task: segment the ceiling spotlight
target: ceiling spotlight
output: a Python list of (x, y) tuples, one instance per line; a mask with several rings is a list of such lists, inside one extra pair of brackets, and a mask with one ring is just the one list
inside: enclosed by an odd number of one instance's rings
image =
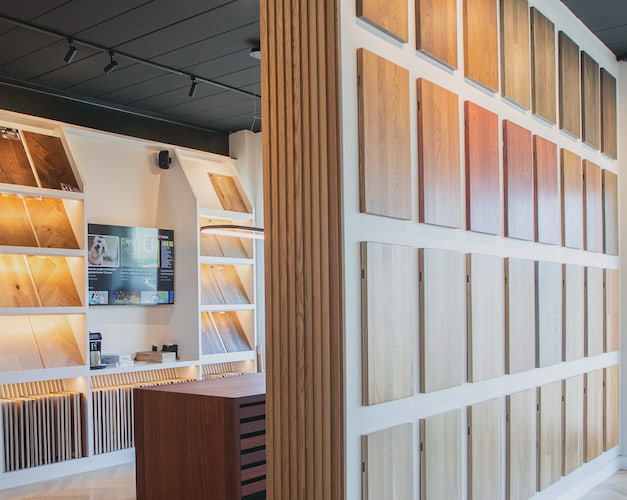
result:
[(107, 74), (114, 70), (117, 67), (118, 63), (114, 58), (114, 51), (110, 49), (109, 53), (110, 57), (110, 63), (106, 65), (104, 69), (104, 73)]
[(259, 47), (255, 47), (251, 49), (250, 54), (249, 52), (250, 57), (252, 57), (259, 60), (261, 59), (261, 52)]
[(197, 82), (195, 77), (191, 77), (191, 84), (189, 92), (189, 97), (194, 97), (196, 93), (198, 85), (198, 82)]
[(69, 45), (68, 50), (64, 58), (64, 60), (66, 64), (70, 64), (72, 62), (78, 51), (71, 38), (68, 38), (68, 43)]

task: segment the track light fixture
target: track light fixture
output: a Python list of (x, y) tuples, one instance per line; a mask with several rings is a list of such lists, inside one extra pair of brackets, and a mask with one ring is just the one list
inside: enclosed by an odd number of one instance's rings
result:
[(68, 50), (64, 58), (64, 60), (66, 64), (70, 64), (72, 62), (78, 51), (78, 50), (74, 44), (72, 38), (68, 38), (68, 41), (67, 39), (69, 45)]
[(104, 73), (107, 74), (114, 70), (117, 66), (118, 64), (117, 60), (114, 59), (114, 51), (110, 49), (109, 53), (110, 57), (110, 62), (106, 65), (104, 69)]
[(196, 77), (191, 77), (191, 84), (189, 92), (189, 97), (194, 97), (196, 93), (198, 85), (198, 82), (196, 81)]

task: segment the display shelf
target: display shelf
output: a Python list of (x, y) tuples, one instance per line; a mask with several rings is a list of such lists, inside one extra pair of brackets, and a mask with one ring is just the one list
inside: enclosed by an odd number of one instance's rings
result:
[(76, 249), (54, 248), (23, 247), (21, 246), (0, 246), (0, 254), (30, 255), (47, 256), (70, 257), (84, 257), (84, 250)]
[(248, 361), (255, 360), (256, 354), (254, 350), (246, 351), (214, 354), (210, 354), (202, 355), (200, 360), (202, 364), (211, 364), (218, 363), (231, 362)]
[(68, 379), (89, 376), (89, 368), (85, 365), (80, 366), (62, 367), (14, 371), (0, 372), (0, 385), (36, 382), (59, 379), (63, 378)]
[[(255, 218), (254, 214), (250, 213), (230, 211), (223, 210), (219, 209), (205, 208), (198, 208), (198, 215), (204, 217), (214, 218), (233, 219), (238, 219), (242, 220), (253, 221)], [(2, 186), (0, 183), (0, 187)]]
[(86, 313), (88, 309), (86, 306), (73, 306), (69, 307), (26, 307), (22, 308), (18, 307), (6, 308), (0, 308), (0, 316), (21, 315), (27, 315), (58, 314), (73, 314)]
[(218, 312), (241, 311), (254, 311), (256, 308), (255, 304), (220, 304), (216, 305), (200, 305), (200, 312)]
[[(84, 200), (85, 196), (83, 192), (66, 191), (54, 189), (37, 187), (35, 186), (27, 186), (0, 182), (0, 192), (4, 192), (13, 194), (17, 194), (37, 196), (43, 196), (53, 198), (58, 198), (70, 200)], [(248, 217), (250, 217), (250, 214), (242, 214)]]
[(199, 256), (199, 264), (207, 264), (230, 265), (251, 265), (255, 264), (255, 260), (251, 258), (236, 258), (228, 257), (206, 256)]
[(110, 375), (139, 372), (144, 371), (153, 371), (163, 369), (168, 369), (185, 368), (198, 365), (198, 360), (182, 360), (169, 363), (157, 363), (135, 362), (131, 365), (112, 367), (96, 370), (90, 370), (90, 375), (93, 377), (104, 375)]

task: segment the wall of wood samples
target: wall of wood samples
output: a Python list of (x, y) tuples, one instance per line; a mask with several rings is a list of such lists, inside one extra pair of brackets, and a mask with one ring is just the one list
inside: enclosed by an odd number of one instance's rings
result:
[[(608, 464), (617, 464), (618, 332), (618, 259), (617, 64), (612, 53), (585, 30), (568, 9), (558, 0), (459, 0), (455, 2), (411, 1), (403, 25), (409, 35), (400, 42), (376, 27), (385, 21), (374, 11), (355, 20), (355, 6), (343, 5), (342, 90), (343, 96), (345, 276), (347, 346), (363, 346), (346, 352), (347, 498), (370, 498), (375, 491), (380, 498), (555, 498)], [(366, 138), (370, 151), (387, 151), (386, 109), (408, 103), (397, 115), (410, 116), (409, 171), (403, 162), (403, 179), (410, 179), (410, 198), (405, 184), (397, 201), (403, 199), (404, 215), (365, 210), (360, 202), (366, 193), (372, 203), (391, 198), (386, 182), (376, 182), (402, 166), (389, 155), (377, 166), (356, 153)], [(393, 443), (377, 444), (377, 466), (372, 465), (373, 446), (385, 434), (400, 432), (415, 444), (413, 456)], [(358, 63), (362, 53), (393, 66), (404, 82)], [(365, 102), (357, 87), (380, 89), (371, 102)], [(402, 477), (403, 491), (393, 489), (391, 477)], [(413, 468), (413, 489), (406, 475), (409, 462)], [(379, 253), (374, 261), (370, 249), (390, 249)]]

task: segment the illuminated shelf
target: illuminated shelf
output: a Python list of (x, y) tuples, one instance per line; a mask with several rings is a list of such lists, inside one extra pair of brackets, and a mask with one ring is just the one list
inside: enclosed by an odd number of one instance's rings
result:
[(108, 367), (103, 369), (89, 370), (92, 377), (101, 375), (105, 375), (127, 373), (131, 373), (145, 371), (151, 371), (163, 369), (178, 368), (184, 368), (197, 365), (200, 363), (196, 360), (183, 360), (167, 363), (158, 363), (134, 362), (134, 364), (114, 367)]
[(232, 362), (254, 360), (256, 359), (256, 354), (254, 350), (247, 350), (249, 351), (232, 352), (228, 353), (208, 354), (201, 356), (201, 364), (209, 364), (227, 362)]
[(222, 257), (206, 256), (202, 256), (198, 259), (200, 264), (209, 264), (232, 265), (251, 265), (255, 264), (255, 260), (251, 258), (240, 258)]
[(23, 383), (62, 379), (69, 379), (81, 377), (86, 377), (90, 371), (88, 365), (82, 365), (78, 366), (49, 368), (30, 370), (0, 372), (0, 385)]

